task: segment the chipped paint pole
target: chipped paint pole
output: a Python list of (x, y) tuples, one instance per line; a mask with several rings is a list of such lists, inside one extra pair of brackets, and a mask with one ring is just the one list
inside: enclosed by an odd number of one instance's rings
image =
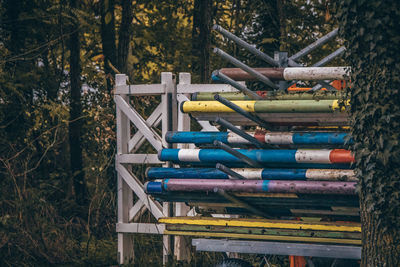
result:
[[(280, 180), (309, 180), (324, 181), (322, 180), (331, 181), (357, 181), (353, 170), (339, 169), (283, 169), (249, 168), (232, 168), (231, 170), (240, 175), (246, 179)], [(175, 178), (187, 179), (191, 178), (196, 179), (230, 179), (229, 175), (217, 169), (211, 168), (168, 168), (152, 167), (147, 170), (146, 175), (147, 177), (152, 179)]]
[[(172, 192), (214, 192), (215, 188), (229, 192), (242, 192), (261, 193), (265, 192), (272, 193), (287, 193), (310, 194), (346, 195), (356, 195), (356, 182), (352, 182), (306, 181), (271, 180), (232, 180), (210, 179), (165, 179), (161, 182), (149, 182), (146, 184), (148, 193), (158, 185), (161, 187), (161, 191)], [(160, 192), (158, 188), (156, 192)]]
[[(286, 145), (290, 144), (301, 145), (344, 145), (347, 139), (349, 144), (351, 144), (352, 140), (348, 134), (343, 132), (275, 132), (257, 131), (245, 133), (262, 143), (277, 145)], [(215, 140), (220, 141), (226, 144), (237, 145), (250, 144), (250, 141), (233, 132), (167, 132), (165, 138), (168, 143), (192, 143), (200, 145), (201, 144), (212, 144)]]
[[(347, 66), (341, 67), (300, 67), (278, 68), (258, 68), (252, 69), (262, 75), (271, 79), (282, 80), (311, 80), (349, 80), (349, 73), (351, 70), (351, 68)], [(234, 80), (251, 81), (256, 80), (254, 76), (241, 69), (237, 68), (223, 68), (218, 71)]]

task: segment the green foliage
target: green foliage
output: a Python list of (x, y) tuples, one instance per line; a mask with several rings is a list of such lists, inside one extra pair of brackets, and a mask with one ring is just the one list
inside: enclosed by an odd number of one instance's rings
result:
[(348, 50), (347, 59), (352, 67), (352, 84), (350, 90), (351, 101), (352, 135), (355, 143), (352, 149), (355, 153), (357, 174), (360, 179), (360, 192), (367, 208), (367, 213), (372, 215), (378, 222), (379, 229), (389, 232), (400, 227), (400, 167), (399, 163), (400, 157), (400, 64), (398, 60), (400, 53), (400, 24), (398, 18), (400, 14), (400, 1), (361, 1), (343, 0), (340, 5), (338, 15), (341, 21), (341, 34), (346, 40), (346, 46)]

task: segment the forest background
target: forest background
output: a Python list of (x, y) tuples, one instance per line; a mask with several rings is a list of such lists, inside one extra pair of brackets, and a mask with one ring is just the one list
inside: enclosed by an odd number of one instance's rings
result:
[[(290, 55), (337, 27), (334, 5), (330, 1), (312, 0), (256, 0), (252, 1), (168, 0), (143, 1), (105, 0), (1, 0), (0, 12), (0, 266), (65, 265), (116, 265), (116, 176), (114, 168), (115, 143), (115, 107), (111, 96), (115, 73), (127, 73), (131, 83), (160, 83), (160, 72), (191, 72), (193, 83), (209, 83), (211, 70), (229, 65), (211, 53), (212, 47), (216, 46), (254, 67), (263, 66), (263, 62), (235, 46), (212, 31), (211, 26), (216, 23), (272, 56), (275, 50), (287, 51)], [(149, 265), (162, 265), (161, 236), (135, 235), (135, 243), (138, 266)], [(340, 43), (331, 42), (309, 56), (302, 58), (302, 63), (313, 64), (339, 47)], [(157, 98), (145, 97), (131, 103), (143, 114), (157, 105)], [(200, 253), (193, 260), (198, 267), (221, 256), (211, 253)], [(150, 215), (145, 213), (140, 220), (151, 220)], [(336, 66), (341, 60), (330, 63)]]

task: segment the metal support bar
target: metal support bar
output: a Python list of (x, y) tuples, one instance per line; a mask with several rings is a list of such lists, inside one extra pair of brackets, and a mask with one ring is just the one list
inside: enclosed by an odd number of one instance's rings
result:
[(274, 89), (278, 88), (270, 79), (258, 72), (253, 69), (237, 59), (231, 56), (225, 52), (220, 49), (216, 48), (214, 48), (213, 52), (220, 56), (234, 65), (240, 68), (255, 77), (262, 82), (267, 85)]
[(338, 32), (338, 29), (334, 29), (334, 30), (322, 37), (317, 40), (311, 44), (301, 50), (289, 58), (290, 59), (294, 61), (308, 54), (314, 50), (321, 46), (336, 36), (337, 36)]
[(325, 65), (335, 58), (336, 57), (342, 54), (346, 51), (346, 48), (343, 46), (338, 49), (321, 60), (311, 66), (314, 67), (321, 67)]
[(192, 239), (192, 245), (195, 246), (197, 251), (228, 252), (232, 252), (256, 254), (283, 255), (309, 256), (314, 257), (338, 258), (345, 259), (361, 259), (361, 247), (355, 246), (328, 245), (316, 244), (298, 243), (278, 242), (256, 241), (233, 240), (219, 239)]
[(323, 84), (326, 84), (332, 81), (324, 81), (324, 83), (321, 83), (321, 81), (317, 81), (320, 83), (316, 85), (309, 90), (312, 91), (317, 91), (325, 87), (328, 91), (336, 91), (338, 90), (330, 85), (327, 87)]
[(216, 165), (216, 169), (217, 169), (227, 174), (230, 179), (237, 179), (242, 180), (246, 179), (245, 177), (236, 172), (222, 164), (218, 163)]
[(266, 129), (270, 128), (270, 125), (258, 117), (244, 110), (232, 102), (221, 96), (217, 94), (214, 97), (215, 100), (221, 103), (235, 111), (241, 115), (254, 122), (262, 127), (263, 127)]
[[(279, 62), (279, 67), (284, 68), (288, 67), (288, 53), (286, 52), (281, 52), (275, 51), (274, 55), (275, 59)], [(286, 90), (289, 86), (287, 81), (285, 80), (280, 80), (279, 83), (279, 90)]]
[(266, 62), (272, 65), (277, 67), (279, 64), (273, 58), (262, 52), (258, 49), (244, 41), (238, 37), (226, 30), (220, 26), (215, 24), (212, 29), (217, 31), (227, 38), (231, 40), (251, 53), (259, 57)]
[(243, 162), (255, 168), (260, 168), (262, 167), (261, 164), (260, 164), (254, 160), (253, 160), (227, 145), (221, 142), (222, 141), (215, 140), (213, 143), (213, 145), (218, 147), (231, 154), (239, 159)]
[[(346, 49), (345, 47), (341, 47), (334, 52), (330, 54), (329, 55), (313, 65), (311, 66), (315, 67), (318, 67), (323, 66), (328, 63), (336, 57), (340, 55), (346, 51)], [(316, 85), (309, 91), (316, 91), (321, 89), (322, 88), (323, 88), (321, 83), (320, 83)], [(331, 87), (326, 89), (328, 90), (332, 90), (332, 88), (335, 90), (336, 90), (335, 88)], [(325, 81), (326, 83), (330, 83), (332, 81)]]
[(259, 148), (266, 148), (270, 147), (266, 145), (267, 144), (262, 143), (258, 140), (252, 136), (243, 131), (236, 127), (232, 124), (224, 119), (219, 117), (218, 117), (213, 121), (216, 123), (230, 130), (243, 138), (247, 140), (252, 144)]
[(219, 71), (220, 70), (215, 70), (211, 75), (216, 77), (223, 82), (228, 84), (234, 87), (239, 90), (243, 93), (247, 95), (252, 99), (259, 100), (263, 99), (262, 97), (258, 95), (254, 92), (249, 89), (245, 86), (235, 81)]
[(268, 219), (273, 218), (261, 210), (253, 206), (226, 192), (222, 189), (215, 188), (213, 192), (217, 193), (229, 201), (238, 205), (244, 208), (257, 215)]
[(317, 81), (318, 83), (318, 85), (320, 85), (322, 89), (322, 86), (328, 90), (329, 91), (334, 91), (338, 90), (329, 84), (330, 81), (322, 81), (321, 80)]

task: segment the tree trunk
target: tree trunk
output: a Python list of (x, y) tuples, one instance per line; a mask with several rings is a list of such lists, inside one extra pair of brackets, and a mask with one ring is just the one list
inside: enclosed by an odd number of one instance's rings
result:
[(106, 75), (107, 81), (107, 88), (110, 92), (112, 89), (112, 85), (111, 81), (115, 73), (113, 71), (109, 64), (111, 64), (116, 67), (116, 60), (115, 29), (114, 0), (100, 0), (101, 16), (101, 34), (102, 44), (104, 59), (104, 70)]
[(279, 40), (280, 46), (280, 51), (287, 51), (287, 44), (286, 37), (287, 39), (286, 26), (286, 21), (285, 4), (285, 0), (277, 0), (277, 8), (279, 20), (280, 30), (280, 36)]
[(199, 74), (201, 83), (208, 83), (210, 74), (210, 48), (211, 40), (212, 4), (212, 0), (195, 0), (194, 3), (193, 24), (192, 35), (192, 46), (193, 54), (195, 55), (194, 62), (192, 62), (193, 70), (194, 72)]
[(368, 1), (348, 0), (342, 0), (338, 10), (340, 26), (340, 34), (346, 39), (347, 56), (346, 60), (352, 68), (351, 76), (352, 84), (350, 89), (351, 115), (351, 134), (354, 141), (352, 149), (355, 154), (356, 164), (356, 172), (359, 179), (360, 203), (362, 230), (362, 267), (378, 266), (395, 267), (400, 266), (400, 135), (400, 65), (397, 58), (400, 54), (399, 22), (400, 10), (400, 2), (372, 0)]
[(128, 74), (128, 58), (130, 49), (130, 43), (132, 31), (132, 27), (131, 26), (133, 17), (132, 10), (132, 1), (128, 0), (122, 0), (122, 13), (121, 24), (119, 32), (118, 46), (117, 65), (118, 70), (122, 73)]
[(379, 223), (379, 219), (372, 213), (368, 212), (368, 207), (367, 202), (362, 195), (360, 199), (361, 207), (361, 220), (363, 229), (362, 234), (363, 247), (362, 252), (362, 266), (400, 266), (400, 229), (393, 228), (386, 231)]
[[(83, 168), (81, 136), (82, 121), (81, 116), (82, 107), (81, 102), (81, 84), (80, 77), (81, 73), (80, 56), (79, 22), (75, 17), (75, 22), (72, 28), (72, 33), (70, 36), (70, 82), (71, 89), (70, 108), (69, 138), (70, 152), (71, 173), (73, 181), (74, 190), (77, 204), (81, 205), (85, 205), (87, 200), (87, 195), (85, 179), (85, 174)], [(70, 5), (71, 9), (77, 9), (78, 7), (77, 0), (71, 0)]]

